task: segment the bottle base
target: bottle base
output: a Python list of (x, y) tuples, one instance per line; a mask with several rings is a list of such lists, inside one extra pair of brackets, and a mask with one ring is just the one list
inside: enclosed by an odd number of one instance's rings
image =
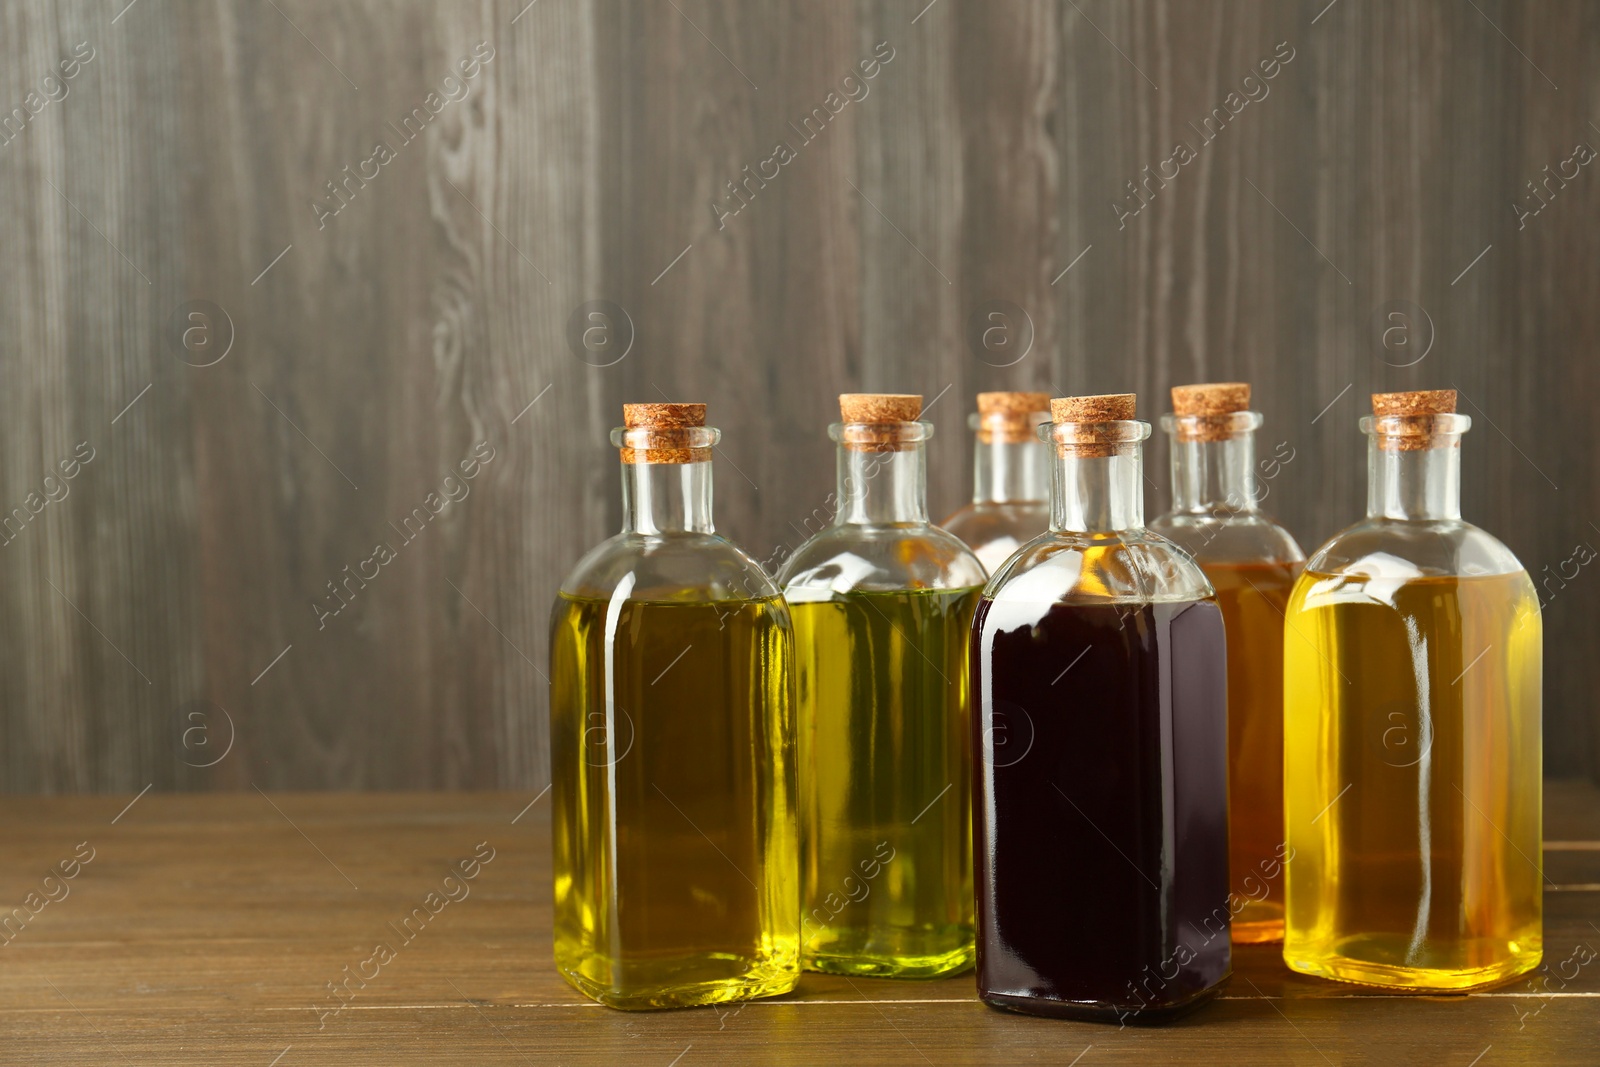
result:
[[(1298, 944), (1286, 943), (1283, 956), (1286, 965), (1296, 972), (1350, 984), (1421, 994), (1466, 993), (1495, 986), (1535, 968), (1542, 959), (1542, 947), (1520, 948), (1513, 943), (1510, 952), (1490, 964), (1468, 968), (1407, 966), (1361, 958), (1339, 952), (1316, 952)], [(1352, 945), (1348, 941), (1341, 945), (1347, 952)]]
[(979, 991), (980, 999), (990, 1007), (1017, 1013), (1117, 1025), (1161, 1026), (1183, 1018), (1211, 1001), (1226, 982), (1219, 983), (1178, 1002), (1158, 1006), (1140, 1005), (1116, 1005), (1100, 1002), (1081, 1002), (1060, 1000), (1048, 997)]
[(803, 966), (806, 971), (854, 977), (870, 977), (916, 979), (931, 979), (955, 976), (971, 969), (975, 962), (975, 946), (967, 947), (939, 955), (923, 956), (873, 957), (858, 955), (817, 955), (805, 957)]
[(646, 1011), (694, 1007), (777, 996), (793, 991), (799, 980), (799, 970), (770, 968), (753, 971), (742, 977), (675, 986), (644, 988), (625, 992), (599, 984), (565, 967), (557, 968), (568, 983), (588, 998), (611, 1008), (628, 1011)]
[(1230, 926), (1232, 944), (1257, 944), (1280, 943), (1284, 940), (1284, 923), (1281, 919), (1256, 922), (1240, 922), (1236, 920)]

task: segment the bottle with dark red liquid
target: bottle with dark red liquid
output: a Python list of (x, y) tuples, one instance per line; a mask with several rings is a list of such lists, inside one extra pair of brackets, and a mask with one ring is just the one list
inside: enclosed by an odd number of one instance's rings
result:
[(1184, 551), (1144, 527), (1141, 446), (1151, 427), (1134, 419), (1134, 396), (1126, 394), (1052, 400), (1053, 424), (1040, 429), (1055, 451), (1050, 530), (1021, 547), (990, 580), (974, 619), (971, 650), (975, 716), (974, 822), (979, 995), (992, 1006), (1025, 1012), (1122, 1023), (1166, 1021), (1210, 999), (1230, 974), (1225, 640), (1222, 617), (1207, 577)]

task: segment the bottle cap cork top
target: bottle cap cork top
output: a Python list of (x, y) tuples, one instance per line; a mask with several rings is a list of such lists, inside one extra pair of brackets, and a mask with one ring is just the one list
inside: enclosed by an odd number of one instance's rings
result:
[(1174, 412), (1170, 422), (1163, 420), (1163, 424), (1182, 442), (1215, 442), (1229, 440), (1238, 431), (1248, 429), (1249, 425), (1238, 425), (1247, 418), (1252, 390), (1248, 383), (1227, 382), (1223, 383), (1203, 383), (1172, 387), (1170, 391)]
[(1372, 433), (1378, 448), (1384, 451), (1401, 452), (1420, 451), (1447, 445), (1458, 448), (1460, 434), (1471, 420), (1455, 414), (1457, 395), (1454, 389), (1372, 394), (1373, 418), (1362, 420), (1363, 428)]
[(625, 427), (665, 429), (705, 426), (706, 405), (702, 403), (632, 403), (623, 405)]
[(1225, 383), (1209, 383), (1175, 386), (1170, 391), (1175, 413), (1179, 415), (1222, 415), (1250, 409), (1251, 388), (1248, 383), (1229, 382)]
[(847, 394), (838, 396), (843, 428), (837, 438), (848, 450), (864, 452), (899, 452), (912, 450), (925, 436), (920, 426), (913, 428), (906, 425), (916, 423), (921, 413), (922, 399), (920, 394)]
[(977, 438), (980, 443), (1024, 443), (1034, 441), (1035, 427), (1050, 410), (1050, 397), (1047, 392), (981, 392), (977, 394), (977, 415), (970, 423), (978, 431)]
[(1373, 412), (1375, 416), (1413, 416), (1456, 413), (1457, 390), (1449, 389), (1372, 394)]
[(977, 410), (982, 415), (1012, 415), (1023, 417), (1050, 410), (1050, 395), (1044, 392), (979, 392), (977, 396)]
[(846, 393), (838, 396), (842, 420), (846, 423), (888, 423), (917, 421), (921, 413), (922, 399), (921, 394), (858, 394)]
[(1083, 458), (1106, 457), (1121, 454), (1143, 438), (1148, 428), (1138, 423), (1141, 433), (1132, 437), (1104, 424), (1129, 422), (1136, 417), (1136, 395), (1130, 393), (1056, 398), (1049, 402), (1054, 428), (1050, 431), (1058, 455)]
[(702, 403), (632, 403), (623, 405), (625, 427), (613, 435), (613, 441), (619, 443), (622, 463), (679, 464), (709, 461), (718, 432), (705, 427), (706, 405)]
[(1133, 420), (1136, 412), (1136, 395), (1132, 393), (1053, 398), (1050, 402), (1052, 421), (1056, 423), (1100, 423)]

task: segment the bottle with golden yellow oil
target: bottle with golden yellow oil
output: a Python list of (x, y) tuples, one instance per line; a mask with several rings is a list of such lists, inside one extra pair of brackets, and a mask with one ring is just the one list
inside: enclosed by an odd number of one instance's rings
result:
[(1285, 640), (1285, 810), (1289, 850), (1284, 958), (1293, 970), (1334, 979), (1412, 991), (1463, 991), (1496, 983), (1534, 968), (1542, 956), (1541, 783), (1541, 620), (1535, 588), (1514, 555), (1494, 537), (1460, 519), (1460, 441), (1471, 420), (1455, 412), (1454, 390), (1373, 395), (1373, 416), (1361, 420), (1370, 441), (1368, 517), (1326, 543), (1307, 563), (1288, 605)]
[(973, 499), (940, 524), (971, 547), (990, 575), (1023, 544), (1045, 531), (1049, 525), (1050, 454), (1044, 442), (1037, 437), (1037, 426), (1050, 422), (1048, 392), (985, 392), (977, 394), (977, 412), (968, 420), (975, 433)]
[(550, 654), (554, 949), (559, 972), (578, 990), (603, 1004), (622, 1009), (669, 1008), (776, 995), (792, 990), (798, 978), (799, 888), (794, 766), (793, 635), (785, 600), (757, 562), (713, 531), (711, 453), (720, 433), (704, 425), (704, 404), (630, 404), (612, 439), (622, 450), (624, 530), (587, 553), (562, 586), (552, 613)]
[(958, 973), (973, 964), (974, 934), (970, 804), (971, 720), (967, 681), (969, 624), (986, 576), (980, 562), (958, 538), (928, 522), (924, 446), (933, 429), (920, 419), (921, 396), (848, 393), (840, 398), (843, 421), (830, 429), (838, 446), (838, 511), (832, 525), (799, 547), (780, 575), (795, 627), (802, 860), (801, 958), (808, 969), (848, 975), (930, 977)]
[(1250, 386), (1245, 383), (1213, 383), (1173, 387), (1174, 412), (1161, 419), (1171, 441), (1172, 510), (1151, 523), (1151, 528), (1186, 549), (1212, 582), (1226, 629), (1229, 823), (1229, 906), (1233, 943), (1281, 941), (1283, 934), (1283, 682), (1282, 678), (1284, 610), (1305, 555), (1290, 534), (1261, 510), (1260, 503), (1273, 478), (1294, 455), (1279, 448), (1258, 464), (1255, 440), (1263, 415), (1250, 410)]

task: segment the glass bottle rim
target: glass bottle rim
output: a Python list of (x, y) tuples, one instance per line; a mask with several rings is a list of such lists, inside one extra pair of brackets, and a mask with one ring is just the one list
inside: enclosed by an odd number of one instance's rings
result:
[(1046, 423), (1038, 427), (1036, 434), (1041, 441), (1054, 444), (1079, 446), (1089, 443), (1087, 439), (1092, 437), (1099, 442), (1111, 445), (1124, 445), (1142, 442), (1151, 436), (1152, 428), (1150, 423), (1139, 420), (1121, 420), (1101, 423)]
[[(975, 412), (970, 414), (967, 419), (968, 428), (976, 431), (985, 427), (998, 428), (1016, 420), (1018, 416), (1003, 412), (997, 412), (986, 414)], [(1041, 411), (1028, 413), (1025, 417), (1030, 419), (1035, 427), (1051, 421), (1051, 415), (1046, 409)]]
[(934, 426), (931, 422), (919, 421), (899, 422), (837, 422), (830, 425), (828, 434), (832, 440), (840, 444), (890, 440), (904, 444), (915, 444), (925, 442), (933, 436)]
[(614, 447), (639, 451), (673, 449), (710, 449), (720, 441), (721, 430), (711, 427), (684, 427), (666, 428), (625, 426), (613, 428), (610, 434), (610, 440)]
[(1362, 433), (1374, 438), (1404, 437), (1458, 437), (1470, 429), (1472, 421), (1470, 416), (1457, 413), (1442, 413), (1422, 415), (1406, 415), (1364, 416), (1358, 421)]
[(1182, 434), (1187, 438), (1191, 439), (1202, 431), (1220, 432), (1228, 436), (1252, 432), (1260, 428), (1265, 421), (1262, 413), (1251, 410), (1243, 410), (1214, 415), (1164, 413), (1160, 418), (1160, 424), (1164, 432), (1170, 435)]

